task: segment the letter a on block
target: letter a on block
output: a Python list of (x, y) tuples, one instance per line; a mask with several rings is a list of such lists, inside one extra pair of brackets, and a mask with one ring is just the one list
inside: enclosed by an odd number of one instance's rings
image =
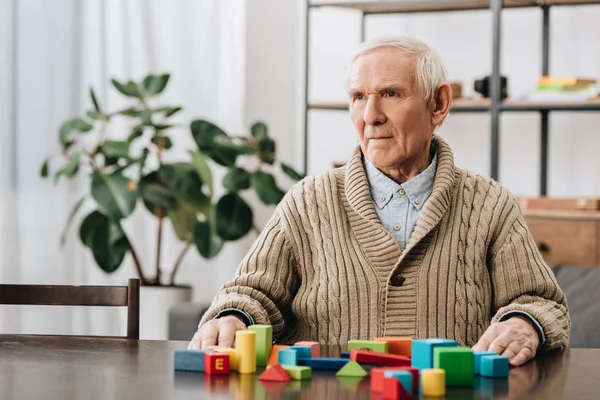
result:
[(336, 373), (336, 376), (343, 377), (365, 377), (369, 374), (362, 368), (362, 366), (355, 361), (350, 360), (345, 366)]

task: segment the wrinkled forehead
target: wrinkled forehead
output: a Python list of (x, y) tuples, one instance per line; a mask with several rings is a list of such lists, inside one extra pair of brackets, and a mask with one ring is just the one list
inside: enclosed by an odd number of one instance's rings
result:
[(364, 87), (377, 90), (382, 86), (403, 86), (411, 88), (416, 87), (415, 62), (415, 56), (412, 54), (403, 50), (394, 48), (380, 48), (362, 54), (357, 57), (349, 69), (348, 89)]

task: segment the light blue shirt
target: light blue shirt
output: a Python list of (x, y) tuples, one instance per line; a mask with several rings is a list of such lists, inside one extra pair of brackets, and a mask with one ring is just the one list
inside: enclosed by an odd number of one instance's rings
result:
[(366, 159), (365, 166), (371, 193), (380, 222), (388, 232), (392, 235), (399, 245), (402, 251), (404, 251), (417, 223), (420, 213), (433, 190), (437, 163), (437, 153), (434, 153), (434, 157), (427, 168), (409, 181), (399, 184), (385, 175)]

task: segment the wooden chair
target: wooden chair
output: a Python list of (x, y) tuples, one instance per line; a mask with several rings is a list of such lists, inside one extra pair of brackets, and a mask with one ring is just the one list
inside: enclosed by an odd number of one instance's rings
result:
[(140, 279), (130, 279), (127, 286), (80, 286), (44, 285), (0, 284), (0, 304), (9, 305), (42, 305), (65, 306), (127, 306), (127, 339), (139, 339), (140, 287)]

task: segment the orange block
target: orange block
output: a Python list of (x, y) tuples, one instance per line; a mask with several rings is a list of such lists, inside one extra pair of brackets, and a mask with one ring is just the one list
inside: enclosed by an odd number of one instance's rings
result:
[(384, 337), (382, 338), (376, 338), (372, 340), (377, 341), (388, 341), (388, 353), (405, 356), (411, 358), (412, 342), (413, 338), (405, 337)]
[(268, 358), (267, 366), (272, 366), (278, 364), (278, 354), (279, 350), (291, 347), (288, 345), (273, 345), (272, 348), (269, 359)]

